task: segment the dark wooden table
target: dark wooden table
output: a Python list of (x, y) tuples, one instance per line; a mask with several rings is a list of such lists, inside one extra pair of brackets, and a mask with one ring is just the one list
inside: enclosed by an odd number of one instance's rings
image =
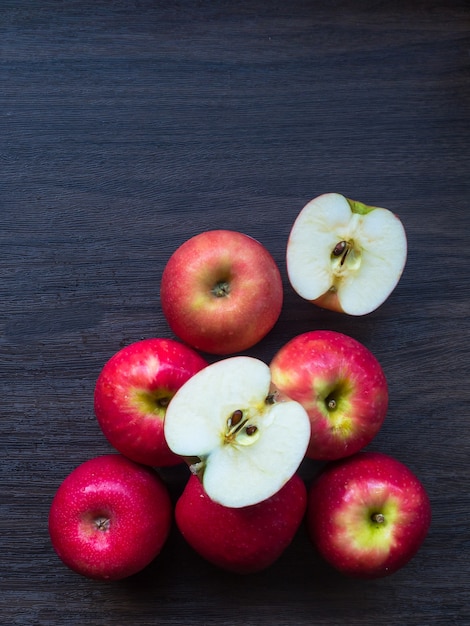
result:
[[(469, 416), (469, 237), (470, 7), (464, 0), (404, 0), (399, 2), (276, 0), (217, 1), (89, 0), (2, 0), (0, 11), (0, 381), (1, 387), (0, 452), (0, 623), (5, 626), (190, 624), (195, 625), (444, 625), (469, 623)], [(193, 553), (174, 529), (160, 557), (142, 573), (120, 583), (94, 583), (67, 570), (53, 552), (46, 527), (50, 501), (63, 478), (82, 461), (110, 450), (92, 413), (94, 383), (103, 364), (119, 348), (142, 337), (171, 336), (159, 303), (159, 279), (170, 253), (189, 236), (214, 227), (242, 230), (263, 242), (279, 263), (285, 284), (285, 305), (274, 331), (249, 353), (268, 361), (286, 340), (309, 329), (327, 328), (345, 332), (367, 345), (381, 361), (390, 385), (390, 410), (382, 430), (370, 447), (394, 455), (419, 474), (430, 495), (434, 515), (429, 537), (413, 561), (394, 576), (371, 583), (347, 579), (330, 570), (315, 556), (303, 527), (284, 557), (263, 573), (243, 578), (218, 571)], [(409, 259), (399, 287), (379, 310), (359, 319), (316, 309), (296, 296), (289, 286), (285, 269), (285, 243), (294, 218), (308, 200), (328, 190), (389, 208), (400, 214), (409, 235)], [(178, 496), (185, 474), (169, 473), (166, 479), (174, 499)]]

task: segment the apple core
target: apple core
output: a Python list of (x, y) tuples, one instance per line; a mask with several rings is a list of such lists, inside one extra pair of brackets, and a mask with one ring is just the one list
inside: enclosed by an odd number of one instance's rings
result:
[(227, 421), (227, 429), (224, 436), (224, 444), (232, 444), (249, 445), (253, 443), (257, 440), (257, 435), (259, 436), (258, 426), (252, 424), (248, 424), (250, 418), (244, 418), (243, 410), (237, 409), (232, 414)]
[[(362, 256), (360, 247), (356, 245), (353, 240), (347, 241), (342, 239), (334, 248), (332, 252), (332, 261), (333, 279), (342, 278), (347, 272), (360, 270)], [(336, 285), (333, 281), (333, 287)]]

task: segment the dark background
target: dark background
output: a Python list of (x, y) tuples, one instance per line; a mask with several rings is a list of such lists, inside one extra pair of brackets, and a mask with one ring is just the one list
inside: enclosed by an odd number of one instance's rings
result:
[[(469, 624), (469, 546), (469, 252), (470, 7), (466, 1), (212, 1), (2, 0), (0, 11), (0, 403), (0, 622), (4, 625), (273, 625)], [(66, 570), (51, 548), (46, 523), (51, 500), (62, 479), (81, 462), (111, 450), (98, 427), (93, 411), (93, 389), (101, 367), (118, 348), (145, 337), (171, 335), (159, 305), (159, 279), (170, 253), (191, 235), (216, 227), (240, 230), (262, 241), (278, 262), (285, 284), (284, 310), (273, 332), (248, 353), (268, 361), (285, 341), (306, 330), (328, 328), (350, 334), (371, 349), (383, 365), (390, 387), (390, 409), (383, 428), (369, 448), (389, 453), (408, 465), (420, 477), (431, 497), (434, 518), (427, 540), (414, 560), (392, 577), (372, 582), (350, 580), (335, 573), (318, 560), (302, 527), (288, 551), (270, 570), (244, 578), (219, 571), (192, 553), (175, 529), (159, 558), (142, 573), (119, 583), (95, 583)], [(284, 247), (295, 217), (308, 200), (330, 190), (364, 202), (387, 207), (399, 214), (409, 235), (409, 260), (398, 287), (380, 310), (359, 319), (319, 310), (300, 299), (287, 284)], [(173, 496), (177, 497), (186, 474), (171, 471), (166, 477)], [(317, 468), (303, 466), (307, 482)]]

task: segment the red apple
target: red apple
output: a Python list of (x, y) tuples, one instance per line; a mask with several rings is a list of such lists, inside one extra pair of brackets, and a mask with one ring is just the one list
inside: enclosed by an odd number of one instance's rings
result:
[(388, 386), (383, 370), (375, 356), (361, 343), (349, 336), (334, 331), (321, 330), (309, 332), (296, 336), (281, 348), (274, 357), (270, 365), (273, 383), (281, 392), (300, 403), (308, 413), (311, 425), (311, 437), (307, 452), (309, 458), (320, 460), (332, 460), (351, 455), (366, 446), (375, 437), (382, 425), (388, 408)]
[(192, 548), (208, 561), (222, 569), (240, 574), (249, 574), (265, 569), (276, 561), (291, 543), (305, 515), (307, 499), (306, 487), (301, 478), (296, 474), (273, 496), (257, 504), (241, 508), (226, 507), (211, 500), (204, 491), (201, 481), (195, 475), (191, 476), (176, 505), (175, 514), (176, 523), (183, 536)]
[(113, 447), (124, 455), (136, 462), (152, 466), (167, 466), (179, 464), (183, 460), (169, 449), (164, 436), (164, 422), (167, 406), (178, 389), (193, 375), (208, 364), (203, 358), (189, 347), (171, 339), (153, 338), (135, 342), (118, 351), (104, 366), (97, 380), (94, 396), (95, 415), (104, 434)]
[(118, 454), (111, 454), (94, 458), (83, 463), (70, 473), (59, 487), (52, 501), (49, 516), (49, 532), (53, 547), (64, 564), (79, 574), (93, 579), (112, 580), (122, 579), (138, 572), (148, 565), (160, 552), (168, 536), (172, 519), (172, 507), (167, 488), (152, 468), (139, 465)]
[(192, 346), (207, 353), (228, 354), (246, 350), (261, 340), (272, 328), (280, 315), (283, 299), (283, 287), (279, 270), (272, 256), (263, 245), (251, 237), (239, 232), (224, 230), (214, 230), (201, 233), (184, 242), (171, 256), (163, 272), (161, 284), (161, 303), (164, 314), (173, 332), (181, 339)]
[(423, 486), (416, 476), (403, 464), (390, 456), (377, 452), (360, 452), (350, 457), (328, 464), (324, 470), (314, 481), (309, 489), (307, 523), (312, 541), (325, 560), (342, 573), (359, 578), (378, 578), (392, 574), (405, 565), (416, 553), (427, 535), (431, 519), (431, 509), (429, 499)]

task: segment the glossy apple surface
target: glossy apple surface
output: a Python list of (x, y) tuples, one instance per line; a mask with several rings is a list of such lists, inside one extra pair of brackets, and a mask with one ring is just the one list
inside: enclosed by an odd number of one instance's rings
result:
[(177, 464), (182, 462), (181, 458), (170, 451), (164, 436), (164, 421), (168, 405), (176, 392), (191, 376), (205, 367), (207, 363), (201, 356), (189, 347), (171, 339), (151, 338), (133, 343), (123, 348), (110, 358), (101, 371), (96, 383), (94, 395), (94, 408), (97, 419), (103, 433), (114, 448), (132, 460), (149, 466), (168, 466)]
[(335, 331), (320, 330), (307, 332), (297, 336), (281, 347), (271, 362), (272, 381), (281, 392), (302, 404), (309, 416), (311, 427), (311, 435), (307, 453), (308, 457), (319, 460), (332, 460), (351, 455), (370, 443), (382, 426), (388, 407), (388, 385), (381, 365), (369, 349), (353, 338)]
[(104, 580), (117, 580), (133, 575), (148, 565), (160, 552), (167, 538), (172, 520), (172, 505), (166, 487), (152, 468), (139, 465), (118, 454), (111, 454), (90, 459), (73, 470), (60, 485), (53, 499), (49, 514), (49, 531), (52, 544), (56, 552), (65, 565), (85, 577)]
[(225, 355), (242, 351), (256, 344), (272, 329), (280, 314), (283, 300), (283, 287), (279, 270), (272, 256), (260, 242), (242, 233), (226, 230), (214, 230), (201, 233), (184, 242), (170, 257), (162, 275), (160, 296), (163, 312), (175, 335), (190, 345), (204, 352)]
[(309, 489), (307, 522), (312, 541), (325, 560), (342, 573), (355, 577), (366, 578), (378, 578), (392, 574), (405, 565), (417, 552), (427, 535), (431, 520), (431, 508), (428, 496), (423, 485), (410, 469), (398, 460), (379, 452), (360, 452), (356, 455), (331, 463), (314, 481)]
[(207, 496), (199, 479), (195, 476), (191, 476), (182, 494), (176, 504), (175, 517), (178, 528), (188, 543), (204, 558), (220, 568), (240, 574), (247, 574), (261, 571), (275, 562), (291, 543), (305, 515), (307, 499), (306, 486), (296, 473), (282, 488), (279, 492), (263, 502), (244, 508), (229, 508), (214, 502)]

